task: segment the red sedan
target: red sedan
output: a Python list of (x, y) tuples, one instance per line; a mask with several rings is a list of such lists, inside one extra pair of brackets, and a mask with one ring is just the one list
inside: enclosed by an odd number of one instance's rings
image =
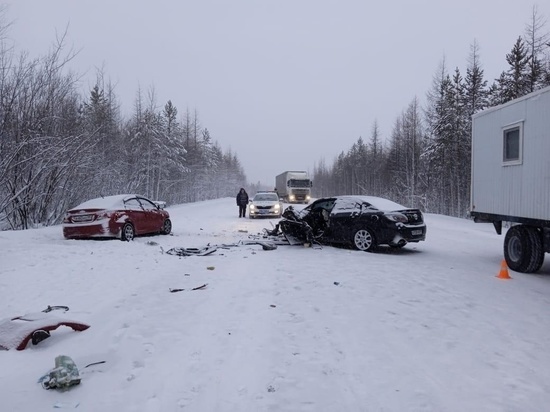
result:
[(131, 241), (136, 235), (153, 234), (170, 234), (172, 226), (168, 211), (163, 210), (165, 202), (154, 202), (142, 196), (131, 194), (108, 196), (87, 201), (68, 211), (63, 219), (63, 234), (66, 239), (97, 238), (118, 238), (124, 241)]

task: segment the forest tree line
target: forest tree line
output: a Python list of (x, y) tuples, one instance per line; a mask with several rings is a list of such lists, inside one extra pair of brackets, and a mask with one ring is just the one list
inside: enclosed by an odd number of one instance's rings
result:
[(346, 152), (341, 152), (331, 164), (327, 164), (323, 158), (315, 164), (313, 174), (315, 197), (345, 194), (366, 194), (388, 198), (410, 207), (417, 207), (428, 212), (466, 218), (469, 212), (471, 148), (471, 116), (484, 109), (504, 103), (550, 85), (550, 34), (545, 30), (546, 20), (538, 14), (537, 8), (533, 7), (530, 21), (526, 25), (524, 34), (519, 36), (505, 57), (507, 67), (491, 84), (485, 79), (479, 51), (480, 47), (476, 41), (471, 45), (466, 71), (462, 74), (458, 67), (450, 74), (443, 59), (434, 76), (432, 86), (427, 94), (426, 103), (422, 108), (416, 96), (395, 121), (389, 139), (382, 139), (377, 122), (373, 124), (370, 137), (366, 142), (361, 136)]
[(67, 69), (74, 54), (70, 52), (63, 54), (64, 36), (57, 40), (49, 53), (43, 57), (31, 59), (24, 53), (18, 54), (6, 44), (6, 35), (9, 25), (0, 24), (0, 229), (19, 229), (59, 223), (68, 209), (90, 198), (123, 193), (134, 193), (175, 204), (232, 196), (235, 188), (246, 185), (246, 177), (237, 155), (230, 150), (224, 151), (201, 123), (196, 111), (180, 114), (171, 100), (161, 107), (157, 104), (154, 90), (137, 92), (132, 114), (129, 119), (122, 118), (113, 86), (105, 80), (102, 72), (98, 72), (95, 85), (84, 98), (77, 89), (78, 77)]

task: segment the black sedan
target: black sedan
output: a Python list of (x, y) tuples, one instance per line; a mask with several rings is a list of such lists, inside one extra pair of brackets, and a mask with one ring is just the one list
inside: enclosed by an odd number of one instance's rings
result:
[(338, 243), (348, 245), (363, 251), (371, 251), (380, 245), (388, 245), (395, 248), (400, 248), (410, 242), (417, 242), (425, 240), (426, 234), (426, 228), (421, 210), (408, 208), (383, 198), (368, 196), (337, 196), (318, 199), (300, 211), (285, 211), (284, 218), (279, 224), (281, 230), (286, 236), (300, 239), (304, 241), (314, 241), (327, 244)]

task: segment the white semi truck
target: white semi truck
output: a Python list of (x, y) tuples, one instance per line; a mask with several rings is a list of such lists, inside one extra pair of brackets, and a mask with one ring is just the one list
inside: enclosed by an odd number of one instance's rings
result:
[(312, 182), (309, 177), (307, 172), (303, 171), (286, 171), (276, 176), (276, 180), (275, 189), (280, 197), (287, 203), (309, 203), (311, 196), (311, 192)]
[(514, 271), (529, 273), (538, 271), (543, 265), (545, 254), (550, 252), (550, 86), (499, 106), (493, 107), (476, 114), (472, 118), (472, 141), (471, 198), (470, 213), (476, 222), (489, 222), (493, 224), (497, 233), (502, 234), (503, 222), (508, 222), (504, 242), (504, 255), (507, 265)]

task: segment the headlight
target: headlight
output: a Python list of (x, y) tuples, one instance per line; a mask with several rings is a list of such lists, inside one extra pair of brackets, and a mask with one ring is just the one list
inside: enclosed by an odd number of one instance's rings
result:
[(274, 205), (274, 209), (276, 210), (280, 209), (280, 205), (279, 204), (275, 204), (277, 205)]
[(395, 222), (407, 223), (408, 222), (408, 218), (403, 214), (396, 212), (392, 213), (387, 213), (383, 215), (389, 220)]
[(290, 201), (292, 201), (296, 198), (295, 197), (294, 195), (290, 195), (289, 198)]
[(254, 204), (250, 204), (250, 208), (251, 210), (255, 209), (255, 205)]

